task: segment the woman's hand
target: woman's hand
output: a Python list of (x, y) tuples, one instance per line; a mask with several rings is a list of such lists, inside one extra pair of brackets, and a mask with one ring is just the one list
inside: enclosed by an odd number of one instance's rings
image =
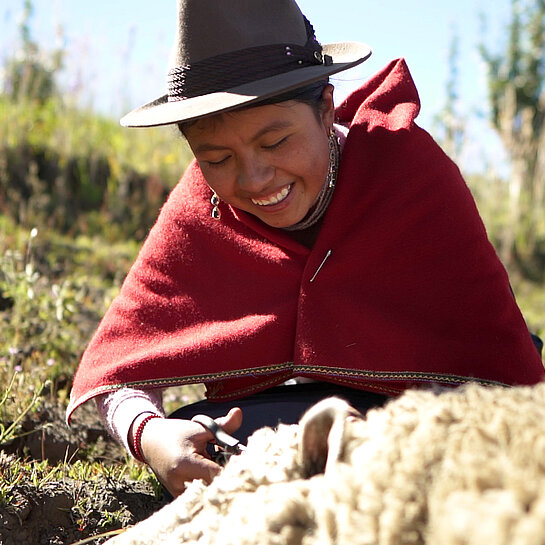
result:
[[(154, 418), (147, 423), (141, 436), (141, 450), (146, 462), (154, 472), (159, 480), (175, 498), (184, 491), (186, 483), (195, 479), (201, 479), (208, 483), (220, 472), (220, 466), (211, 460), (206, 450), (207, 445), (213, 438), (212, 434), (200, 424), (187, 420)], [(216, 419), (217, 423), (228, 433), (232, 433), (238, 429), (242, 422), (242, 411), (238, 408), (232, 408), (227, 415)]]

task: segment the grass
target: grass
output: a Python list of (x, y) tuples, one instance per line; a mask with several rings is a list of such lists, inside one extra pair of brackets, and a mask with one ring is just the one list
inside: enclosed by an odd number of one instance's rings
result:
[[(116, 294), (124, 275), (139, 248), (133, 241), (114, 246), (102, 242), (100, 252), (85, 236), (77, 240), (34, 228), (29, 232), (0, 215), (0, 317), (2, 324), (0, 331), (0, 380), (3, 385), (0, 395), (0, 448), (12, 441), (21, 433), (21, 423), (28, 414), (37, 409), (43, 400), (66, 403), (72, 375), (88, 339), (111, 300)], [(116, 263), (121, 268), (114, 275), (102, 274), (105, 262)], [(60, 259), (63, 267), (56, 269)], [(40, 468), (32, 466), (32, 473)]]
[(542, 340), (545, 340), (545, 290), (543, 284), (533, 282), (519, 277), (517, 280), (513, 274), (512, 278), (514, 291), (518, 303), (529, 327), (530, 331), (540, 336)]
[[(86, 345), (103, 314), (119, 290), (122, 282), (140, 247), (140, 242), (129, 240), (112, 243), (97, 236), (91, 237), (81, 235), (75, 238), (45, 228), (26, 230), (0, 214), (0, 345), (0, 383), (4, 385), (0, 391), (0, 448), (16, 436), (22, 419), (39, 406), (40, 400), (46, 399), (52, 402), (66, 403), (73, 374)], [(203, 391), (200, 387), (172, 389), (165, 398), (167, 409), (200, 398)]]
[[(30, 388), (31, 396), (30, 400), (19, 399), (23, 396), (16, 396), (14, 387), (19, 378), (23, 378), (24, 382), (24, 375), (14, 372), (10, 381), (4, 391), (0, 400), (0, 446), (8, 443), (21, 436), (20, 429), (21, 425), (27, 414), (33, 410), (37, 405), (44, 389), (48, 385), (48, 381), (42, 382)], [(10, 399), (16, 400), (11, 406), (7, 406)]]
[[(177, 132), (171, 127), (161, 127), (142, 130), (128, 130), (120, 127), (117, 121), (97, 114), (92, 111), (79, 108), (66, 102), (62, 97), (53, 96), (42, 103), (32, 99), (23, 97), (15, 101), (0, 93), (0, 118), (4, 121), (0, 125), (0, 141), (6, 149), (17, 149), (21, 143), (21, 135), (25, 135), (24, 141), (30, 148), (41, 149), (46, 144), (50, 154), (54, 150), (64, 163), (71, 157), (105, 157), (111, 169), (110, 185), (123, 178), (127, 168), (148, 176), (156, 176), (166, 181), (172, 188), (190, 157), (190, 152)], [(88, 180), (92, 173), (82, 172), (82, 178)], [(91, 185), (88, 190), (93, 191)]]
[[(5, 218), (0, 218), (0, 295), (4, 310), (0, 312), (3, 324), (0, 330), (0, 379), (3, 384), (10, 384), (2, 410), (4, 419), (13, 420), (29, 403), (40, 385), (48, 383), (46, 390), (51, 396), (66, 398), (69, 380), (90, 334), (116, 292), (123, 277), (122, 266), (128, 267), (138, 249), (135, 243), (126, 243), (122, 247), (102, 244), (102, 250), (95, 252), (87, 239), (75, 241), (34, 228), (29, 232), (16, 226)], [(118, 263), (120, 270), (111, 276), (98, 274), (102, 262)]]
[(42, 102), (25, 97), (15, 101), (0, 93), (0, 213), (11, 218), (29, 230), (33, 227), (49, 226), (61, 232), (77, 235), (99, 236), (113, 242), (125, 239), (143, 239), (152, 225), (168, 191), (175, 185), (189, 160), (190, 152), (182, 137), (171, 127), (156, 128), (143, 131), (122, 129), (116, 121), (70, 105), (60, 96), (53, 96)]
[[(57, 496), (62, 495), (64, 500), (60, 509), (66, 511), (66, 518), (72, 522), (79, 535), (93, 534), (76, 543), (95, 542), (119, 533), (121, 529), (135, 522), (124, 505), (115, 501), (115, 494), (121, 483), (137, 482), (147, 484), (155, 493), (156, 498), (161, 497), (161, 489), (154, 475), (143, 465), (128, 459), (124, 465), (107, 465), (97, 462), (67, 461), (51, 466), (48, 461), (24, 460), (12, 455), (7, 455), (0, 451), (0, 506), (4, 506), (7, 513), (12, 513), (23, 521), (28, 515), (28, 500), (39, 503), (41, 498), (47, 498), (53, 490)], [(99, 501), (106, 493), (114, 494), (114, 501)]]
[[(147, 497), (160, 497), (160, 485), (148, 468), (125, 455), (113, 458), (103, 455), (98, 443), (83, 444), (75, 454), (58, 463), (32, 458), (26, 447), (14, 449), (13, 445), (35, 434), (45, 434), (49, 426), (65, 426), (63, 421), (41, 422), (39, 416), (45, 404), (66, 406), (72, 377), (83, 350), (105, 310), (118, 291), (122, 281), (140, 246), (138, 242), (131, 240), (112, 243), (97, 236), (92, 237), (81, 235), (74, 238), (43, 227), (30, 229), (23, 228), (4, 216), (0, 216), (0, 381), (3, 386), (0, 390), (0, 510), (5, 509), (4, 516), (12, 516), (23, 521), (31, 508), (35, 510), (50, 497), (53, 489), (68, 510), (65, 523), (72, 527), (67, 543), (76, 541), (72, 536), (101, 536), (96, 543), (136, 521), (127, 502), (115, 499), (129, 497), (138, 505), (151, 503)], [(200, 390), (187, 388), (169, 393), (168, 405), (173, 408), (185, 400), (192, 401), (200, 397)], [(105, 490), (109, 493), (109, 500), (101, 503)], [(144, 486), (147, 496), (137, 487)]]

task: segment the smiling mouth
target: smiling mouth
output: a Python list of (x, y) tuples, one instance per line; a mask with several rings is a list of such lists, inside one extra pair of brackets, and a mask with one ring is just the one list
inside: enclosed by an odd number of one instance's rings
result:
[(293, 184), (289, 184), (291, 185), (285, 187), (281, 190), (275, 194), (261, 199), (252, 198), (251, 201), (254, 204), (258, 206), (269, 206), (277, 204), (283, 201), (289, 194), (292, 188)]

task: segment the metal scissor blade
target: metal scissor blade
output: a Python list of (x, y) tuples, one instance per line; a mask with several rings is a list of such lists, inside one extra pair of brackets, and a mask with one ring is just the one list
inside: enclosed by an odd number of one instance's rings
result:
[(234, 454), (238, 454), (246, 449), (243, 444), (242, 446), (239, 440), (225, 432), (214, 419), (206, 415), (199, 414), (194, 416), (191, 420), (200, 424), (212, 433), (215, 439), (216, 444), (227, 452)]

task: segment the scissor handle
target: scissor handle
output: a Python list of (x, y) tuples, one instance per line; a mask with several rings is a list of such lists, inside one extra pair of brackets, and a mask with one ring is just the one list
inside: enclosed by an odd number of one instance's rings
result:
[(191, 420), (202, 425), (204, 427), (211, 432), (215, 439), (216, 444), (228, 451), (238, 454), (242, 449), (239, 440), (225, 432), (214, 419), (206, 415), (200, 414), (194, 416)]

